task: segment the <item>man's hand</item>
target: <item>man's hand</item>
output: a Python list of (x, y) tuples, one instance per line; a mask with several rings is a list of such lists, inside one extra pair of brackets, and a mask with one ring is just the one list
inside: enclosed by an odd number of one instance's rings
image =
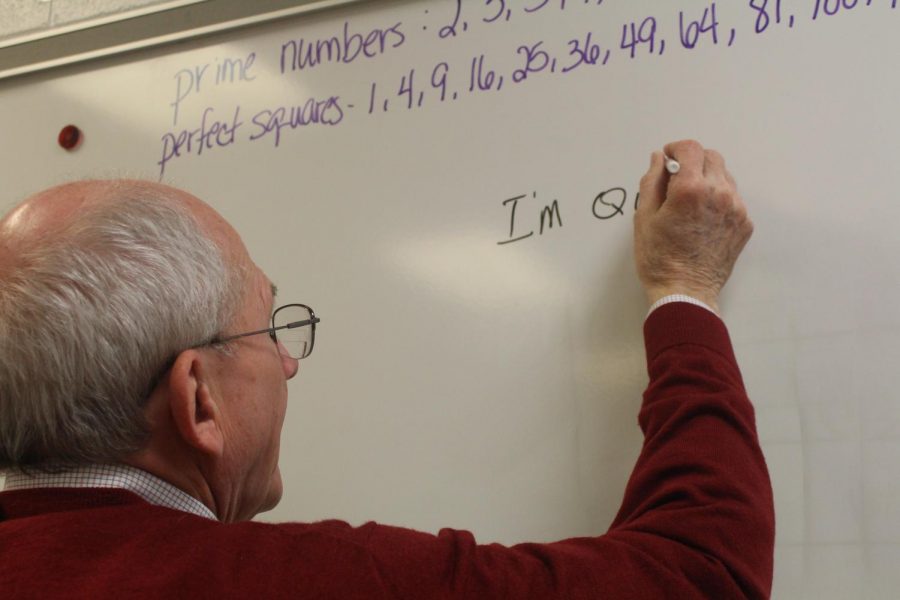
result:
[(637, 271), (650, 303), (670, 294), (685, 294), (701, 300), (717, 311), (719, 292), (731, 274), (734, 264), (753, 231), (753, 227), (742, 199), (737, 192), (735, 181), (727, 170), (722, 156), (714, 150), (705, 150), (697, 141), (682, 141), (666, 145), (665, 154), (679, 162), (682, 169), (672, 176), (666, 171), (663, 153), (657, 152), (652, 155), (650, 168), (641, 180), (639, 205), (634, 220), (634, 240)]

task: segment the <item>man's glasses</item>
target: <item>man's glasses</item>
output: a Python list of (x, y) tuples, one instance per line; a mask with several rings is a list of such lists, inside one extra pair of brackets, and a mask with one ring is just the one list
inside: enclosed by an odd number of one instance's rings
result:
[(314, 346), (316, 325), (320, 320), (309, 306), (301, 304), (287, 304), (276, 309), (272, 316), (272, 327), (255, 331), (230, 336), (216, 340), (212, 343), (222, 343), (245, 337), (267, 333), (276, 343), (280, 342), (287, 351), (290, 357), (294, 359), (304, 359), (311, 354)]

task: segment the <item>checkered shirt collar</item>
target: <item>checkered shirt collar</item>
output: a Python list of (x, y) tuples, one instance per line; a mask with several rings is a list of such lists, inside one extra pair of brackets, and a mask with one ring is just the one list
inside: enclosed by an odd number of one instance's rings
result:
[(39, 488), (109, 488), (124, 489), (139, 496), (150, 504), (171, 508), (215, 520), (216, 516), (206, 505), (175, 486), (145, 471), (125, 465), (113, 464), (109, 465), (91, 465), (70, 469), (57, 473), (32, 473), (10, 472), (6, 474), (5, 491)]

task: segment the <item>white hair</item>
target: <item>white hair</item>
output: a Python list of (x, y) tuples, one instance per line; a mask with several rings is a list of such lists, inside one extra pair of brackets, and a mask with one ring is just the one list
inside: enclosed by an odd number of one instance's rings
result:
[(145, 446), (149, 431), (143, 410), (156, 381), (182, 350), (209, 342), (222, 332), (240, 307), (241, 269), (225, 258), (223, 249), (203, 234), (193, 216), (171, 191), (139, 182), (109, 183), (107, 200), (81, 210), (61, 232), (17, 252), (12, 267), (0, 275), (0, 470), (44, 469), (99, 462), (114, 462)]

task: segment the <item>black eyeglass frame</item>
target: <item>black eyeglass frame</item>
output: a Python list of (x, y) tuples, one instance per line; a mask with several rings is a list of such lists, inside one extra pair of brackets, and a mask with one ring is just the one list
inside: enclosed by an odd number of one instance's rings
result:
[[(306, 305), (298, 303), (293, 303), (280, 306), (272, 313), (272, 327), (254, 331), (232, 335), (224, 338), (218, 338), (209, 343), (212, 345), (226, 343), (233, 340), (246, 337), (265, 333), (269, 334), (274, 342), (278, 342), (276, 332), (285, 329), (293, 329), (305, 326), (311, 327), (309, 348), (303, 356), (296, 358), (296, 360), (301, 360), (309, 357), (313, 350), (315, 339), (315, 334), (316, 324), (320, 322), (320, 318), (316, 317), (312, 308)], [(308, 311), (311, 318), (304, 320), (291, 322), (280, 326), (275, 327), (275, 319), (278, 313), (282, 310), (291, 307), (299, 307)]]

